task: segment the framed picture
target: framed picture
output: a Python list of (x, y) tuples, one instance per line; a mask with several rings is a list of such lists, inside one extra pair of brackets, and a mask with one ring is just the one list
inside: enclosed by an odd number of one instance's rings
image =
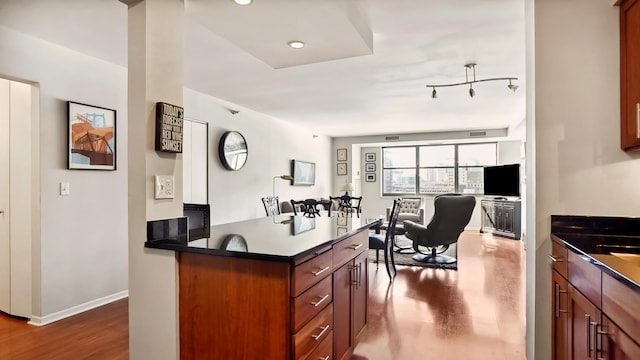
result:
[(337, 161), (347, 161), (347, 149), (345, 148), (341, 148), (343, 149), (337, 149)]
[(365, 181), (368, 182), (375, 182), (376, 180), (376, 174), (374, 173), (366, 173), (365, 176)]
[(375, 162), (376, 160), (376, 154), (374, 153), (366, 153), (365, 156), (365, 161), (368, 162)]
[(340, 236), (347, 233), (348, 231), (348, 227), (344, 227), (338, 226), (337, 229), (337, 236)]
[(337, 166), (337, 175), (347, 175), (347, 163), (338, 163)]
[(116, 110), (68, 101), (67, 106), (68, 138), (68, 169), (99, 170), (116, 170)]
[(374, 163), (366, 163), (366, 172), (375, 172), (376, 170), (376, 164)]

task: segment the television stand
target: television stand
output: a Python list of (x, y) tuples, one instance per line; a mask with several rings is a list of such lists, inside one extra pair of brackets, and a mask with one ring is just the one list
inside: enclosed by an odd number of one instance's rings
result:
[(503, 197), (497, 197), (493, 198), (486, 198), (481, 200), (481, 225), (480, 232), (506, 237), (518, 240), (521, 238), (521, 204), (520, 200), (509, 200)]

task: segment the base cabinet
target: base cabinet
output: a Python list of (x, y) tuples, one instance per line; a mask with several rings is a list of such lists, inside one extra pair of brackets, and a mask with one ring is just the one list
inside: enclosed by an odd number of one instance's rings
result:
[(363, 329), (366, 323), (367, 313), (368, 278), (367, 271), (368, 252), (363, 252), (354, 259), (350, 261), (334, 272), (333, 276), (334, 310), (334, 353), (336, 359), (348, 359), (351, 355), (355, 346), (358, 335)]
[(553, 307), (552, 324), (553, 337), (552, 338), (552, 347), (553, 349), (552, 360), (565, 360), (569, 359), (568, 335), (568, 309), (567, 305), (568, 293), (568, 287), (567, 280), (562, 277), (558, 271), (554, 270), (552, 272), (552, 292), (553, 296), (552, 303)]
[(481, 232), (517, 239), (521, 239), (521, 204), (519, 200), (481, 199)]
[(575, 360), (593, 359), (623, 360), (640, 359), (640, 330), (637, 325), (640, 321), (640, 316), (637, 311), (637, 304), (640, 304), (640, 295), (587, 260), (554, 241), (551, 256), (553, 262), (552, 271), (552, 360), (570, 359)]

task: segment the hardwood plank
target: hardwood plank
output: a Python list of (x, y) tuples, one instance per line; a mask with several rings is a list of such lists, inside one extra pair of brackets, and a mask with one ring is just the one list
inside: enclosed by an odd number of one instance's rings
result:
[[(458, 243), (458, 271), (399, 266), (395, 281), (391, 285), (383, 266), (378, 269), (370, 262), (369, 273), (369, 307), (368, 324), (352, 357), (353, 360), (383, 360), (392, 359), (407, 360), (431, 358), (436, 359), (524, 359), (524, 329), (525, 289), (524, 252), (520, 241), (480, 234), (476, 231), (465, 231)], [(24, 321), (0, 314), (0, 359), (22, 360), (93, 359), (99, 360), (128, 359), (128, 303), (125, 299), (43, 327), (30, 326)]]
[(0, 312), (0, 359), (23, 360), (49, 359), (53, 360), (62, 359), (103, 359), (124, 360), (129, 358), (128, 303), (128, 299), (123, 299), (112, 303), (54, 323), (40, 327), (27, 324), (26, 320), (12, 317)]

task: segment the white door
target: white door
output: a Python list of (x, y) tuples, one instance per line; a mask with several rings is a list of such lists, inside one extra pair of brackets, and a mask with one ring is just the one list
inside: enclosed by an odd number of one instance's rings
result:
[(10, 313), (11, 300), (11, 270), (10, 260), (11, 254), (9, 228), (9, 144), (10, 92), (10, 82), (4, 79), (0, 79), (0, 310)]

